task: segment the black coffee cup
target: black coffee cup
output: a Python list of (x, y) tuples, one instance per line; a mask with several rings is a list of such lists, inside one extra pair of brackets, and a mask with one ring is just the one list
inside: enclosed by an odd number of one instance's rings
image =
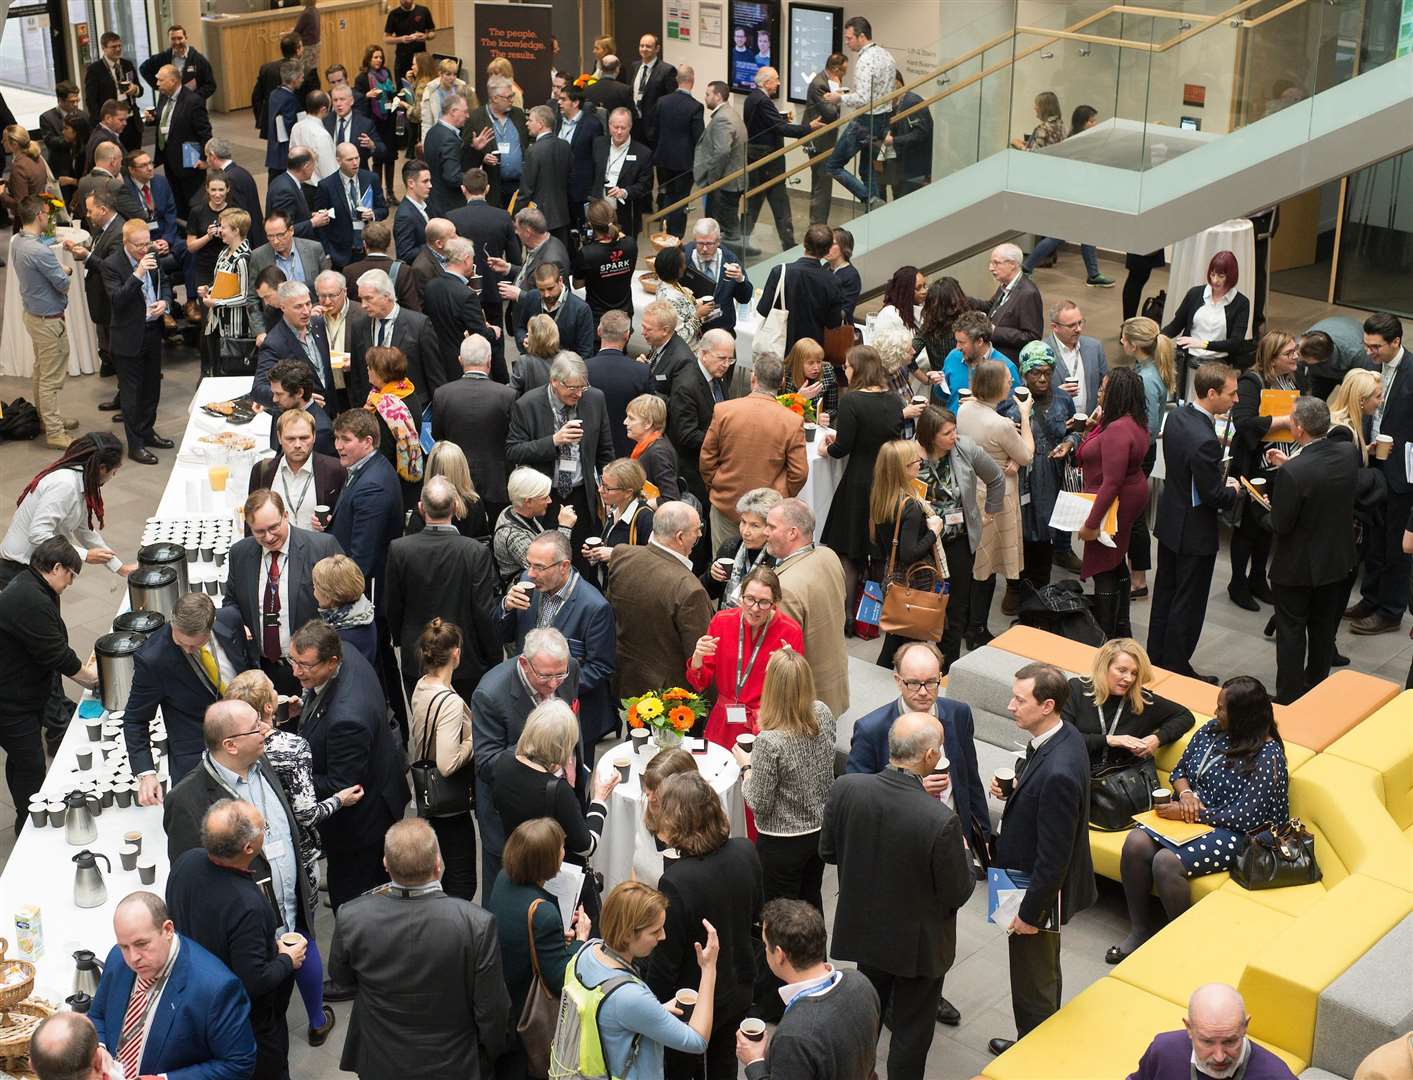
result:
[(676, 992), (674, 999), (681, 1012), (680, 1018), (684, 1023), (689, 1021), (698, 999), (698, 994), (696, 990), (684, 988)]
[(331, 520), (331, 510), (329, 506), (321, 504), (314, 507), (314, 514), (324, 528), (327, 529)]

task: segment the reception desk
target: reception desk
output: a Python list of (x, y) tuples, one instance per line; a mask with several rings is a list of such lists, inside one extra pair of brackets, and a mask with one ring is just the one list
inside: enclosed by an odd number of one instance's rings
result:
[[(262, 64), (280, 57), (280, 38), (291, 31), (302, 10), (297, 7), (221, 17), (207, 16), (201, 18), (205, 37), (205, 54), (213, 65), (218, 90), (207, 104), (212, 111), (228, 112), (249, 107), (251, 94)], [(331, 65), (341, 63), (348, 69), (351, 82), (360, 70), (364, 51), (369, 44), (383, 44), (387, 8), (383, 0), (328, 0), (317, 5), (321, 17), (320, 74)], [(454, 8), (453, 0), (420, 0), (431, 11), (438, 35), (428, 46), (434, 51), (454, 54), (452, 21)], [(391, 64), (394, 46), (387, 46), (387, 58)]]

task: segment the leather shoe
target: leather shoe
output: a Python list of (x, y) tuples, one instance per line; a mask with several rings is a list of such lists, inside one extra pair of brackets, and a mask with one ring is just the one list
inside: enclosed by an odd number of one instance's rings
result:
[(162, 316), (163, 327), (169, 334), (177, 331), (178, 325), (173, 315), (169, 313)]
[(132, 460), (138, 463), (146, 465), (155, 465), (159, 463), (159, 459), (147, 449), (140, 449), (138, 450), (129, 450), (128, 457)]
[(937, 1021), (948, 1026), (958, 1026), (961, 1018), (958, 1009), (943, 996), (940, 1000), (937, 1012)]
[(1270, 604), (1275, 604), (1274, 596), (1265, 577), (1259, 578), (1252, 576), (1248, 581), (1250, 592), (1255, 599)]
[(323, 1005), (323, 1012), (325, 1021), (320, 1027), (310, 1027), (308, 1031), (308, 1041), (313, 1048), (324, 1044), (336, 1023), (336, 1015), (328, 1005)]
[(146, 445), (153, 448), (166, 450), (174, 448), (175, 444), (172, 440), (155, 435), (146, 440)]
[(1072, 550), (1064, 549), (1058, 549), (1053, 558), (1054, 565), (1072, 573), (1079, 574), (1082, 568), (1081, 560)]
[(1014, 1045), (1016, 1040), (1001, 1038), (992, 1038), (988, 1043), (988, 1049), (994, 1055), (998, 1055), (1003, 1053)]
[(1344, 667), (1349, 665), (1351, 661), (1349, 657), (1335, 651), (1332, 658), (1331, 663), (1331, 667)]
[(1391, 619), (1376, 613), (1355, 620), (1350, 627), (1350, 631), (1355, 634), (1368, 636), (1391, 632), (1398, 630), (1400, 625), (1400, 620)]
[(1248, 590), (1240, 589), (1233, 585), (1229, 585), (1227, 591), (1231, 602), (1242, 609), (1255, 612), (1260, 610), (1260, 606)]
[(111, 422), (118, 424), (124, 423), (124, 418), (122, 412), (113, 412), (110, 418)]
[(121, 407), (119, 402), (116, 398), (111, 400), (100, 402), (97, 407), (99, 411), (108, 412), (116, 411)]
[(1205, 675), (1198, 673), (1194, 670), (1190, 670), (1189, 677), (1205, 682), (1212, 685), (1218, 685), (1219, 681), (1218, 677), (1213, 675)]
[(1374, 605), (1362, 599), (1345, 610), (1342, 617), (1348, 619), (1360, 619), (1374, 614), (1377, 610)]
[(326, 979), (323, 985), (323, 996), (326, 1002), (331, 1001), (337, 1002), (352, 1001), (355, 996), (355, 989), (342, 986)]

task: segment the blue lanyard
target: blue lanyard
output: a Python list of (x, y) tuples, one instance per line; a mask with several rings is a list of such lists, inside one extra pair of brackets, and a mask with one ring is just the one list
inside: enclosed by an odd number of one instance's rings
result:
[(784, 1012), (788, 1012), (800, 999), (821, 996), (834, 988), (842, 978), (843, 972), (837, 969), (831, 975), (828, 981), (815, 988), (799, 993), (785, 1004)]

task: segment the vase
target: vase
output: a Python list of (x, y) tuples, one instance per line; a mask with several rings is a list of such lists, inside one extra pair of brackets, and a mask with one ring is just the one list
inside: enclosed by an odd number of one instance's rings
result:
[(658, 727), (654, 729), (652, 738), (655, 745), (661, 750), (668, 750), (680, 747), (684, 742), (684, 734), (670, 727)]

